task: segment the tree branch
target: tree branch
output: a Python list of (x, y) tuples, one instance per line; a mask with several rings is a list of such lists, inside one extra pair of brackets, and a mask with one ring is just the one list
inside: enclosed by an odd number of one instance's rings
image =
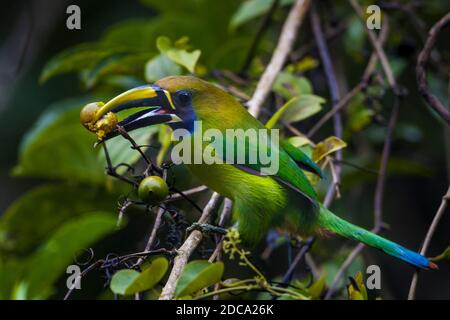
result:
[(284, 274), (282, 282), (285, 283), (289, 283), (291, 280), (294, 273), (296, 267), (300, 262), (306, 255), (312, 246), (315, 240), (315, 237), (309, 237), (302, 245), (302, 246), (292, 262), (289, 267), (288, 271)]
[(377, 36), (373, 30), (366, 28), (364, 21), (364, 14), (362, 9), (357, 0), (350, 0), (351, 5), (359, 17), (368, 35), (370, 41), (375, 51), (378, 56), (379, 60), (388, 82), (391, 88), (395, 94), (399, 94), (397, 83), (393, 74), (393, 72), (386, 55), (383, 48), (382, 44), (377, 40)]
[[(423, 49), (422, 50), (419, 55), (416, 69), (416, 73), (419, 91), (425, 99), (428, 104), (448, 123), (450, 122), (450, 112), (431, 92), (428, 86), (426, 76), (426, 68), (438, 35), (441, 30), (449, 24), (450, 20), (450, 13), (447, 13), (444, 17), (439, 20), (430, 30)], [(438, 224), (446, 209), (448, 201), (450, 198), (450, 186), (443, 198), (440, 206), (428, 230), (421, 249), (420, 254), (425, 255)], [(412, 279), (408, 296), (408, 300), (414, 300), (416, 292), (419, 275), (419, 270), (416, 270)], [(450, 84), (449, 86), (449, 93), (450, 91)]]
[[(161, 300), (168, 300), (173, 299), (178, 281), (189, 259), (191, 255), (197, 247), (203, 238), (202, 232), (198, 230), (193, 230), (187, 238), (183, 244), (177, 251), (178, 253), (174, 260), (173, 266), (167, 282), (165, 285), (159, 298)], [(208, 223), (214, 210), (217, 206), (221, 197), (218, 193), (214, 193), (209, 201), (205, 207), (202, 215), (198, 221), (200, 223)]]
[[(439, 208), (435, 215), (431, 224), (428, 230), (421, 249), (420, 253), (424, 256), (426, 253), (432, 238), (435, 232), (440, 220), (445, 212), (445, 210), (450, 199), (450, 186), (446, 193), (443, 197)], [(414, 300), (415, 296), (418, 279), (419, 275), (419, 271), (417, 269), (413, 276), (408, 296), (408, 300)]]
[[(341, 99), (338, 84), (328, 48), (323, 33), (319, 16), (317, 12), (315, 3), (313, 3), (310, 13), (312, 29), (317, 45), (320, 57), (330, 93), (333, 108), (338, 104)], [(340, 182), (340, 177), (341, 169), (340, 165), (336, 165), (335, 168), (333, 183), (328, 190), (323, 204), (328, 207), (331, 203), (335, 195)], [(343, 130), (342, 127), (342, 119), (339, 112), (333, 113), (334, 129), (335, 136), (342, 139)], [(342, 159), (342, 150), (338, 150), (336, 153), (336, 159), (341, 162)]]
[(437, 113), (443, 119), (448, 123), (450, 123), (450, 110), (443, 105), (436, 96), (432, 94), (427, 84), (426, 71), (425, 69), (426, 67), (438, 35), (441, 30), (450, 23), (450, 11), (434, 25), (430, 30), (424, 47), (422, 51), (420, 52), (416, 68), (416, 74), (418, 85), (419, 92), (420, 92), (430, 107), (432, 107)]
[(208, 187), (204, 185), (202, 185), (197, 187), (196, 187), (180, 192), (184, 195), (183, 197), (180, 193), (178, 193), (172, 194), (170, 198), (165, 201), (167, 202), (171, 202), (179, 200), (184, 199), (184, 197), (185, 196), (189, 196), (192, 195), (208, 190)]

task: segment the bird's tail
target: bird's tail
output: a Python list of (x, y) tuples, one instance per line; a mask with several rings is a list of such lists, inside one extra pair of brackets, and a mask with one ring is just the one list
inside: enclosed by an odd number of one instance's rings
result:
[(340, 235), (363, 243), (369, 246), (379, 249), (392, 256), (402, 260), (416, 267), (423, 269), (437, 269), (437, 265), (430, 261), (425, 256), (405, 248), (404, 247), (384, 238), (364, 229), (354, 225), (340, 218), (322, 206), (320, 208), (320, 225), (327, 230)]

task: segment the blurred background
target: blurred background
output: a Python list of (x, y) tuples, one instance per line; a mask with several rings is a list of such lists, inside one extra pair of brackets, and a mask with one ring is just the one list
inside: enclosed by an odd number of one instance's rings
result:
[[(174, 42), (183, 37), (189, 37), (187, 50), (200, 49), (201, 55), (195, 70), (196, 75), (216, 81), (215, 72), (226, 70), (240, 75), (246, 82), (239, 89), (248, 95), (252, 93), (257, 80), (269, 59), (291, 1), (281, 1), (245, 75), (239, 74), (258, 30), (271, 1), (215, 1), (197, 0), (175, 1), (102, 1), (28, 0), (11, 3), (0, 19), (0, 135), (2, 143), (0, 162), (0, 251), (0, 298), (62, 298), (65, 292), (64, 266), (73, 261), (73, 252), (61, 255), (43, 250), (59, 238), (51, 237), (69, 221), (87, 212), (101, 211), (116, 219), (118, 199), (129, 190), (105, 177), (103, 158), (92, 150), (93, 138), (77, 123), (79, 109), (87, 102), (105, 100), (130, 87), (156, 80), (158, 75), (189, 72), (174, 64), (156, 73), (150, 61), (158, 57), (157, 38), (165, 35)], [(382, 234), (412, 249), (419, 250), (426, 232), (448, 186), (450, 174), (450, 133), (447, 126), (427, 107), (418, 92), (415, 77), (415, 63), (429, 28), (450, 10), (448, 1), (360, 1), (364, 4), (378, 4), (389, 17), (389, 35), (385, 47), (399, 83), (407, 94), (402, 101), (398, 126), (394, 137), (384, 201), (384, 220), (388, 226)], [(356, 96), (344, 112), (344, 139), (348, 145), (344, 152), (344, 160), (354, 165), (343, 165), (342, 197), (333, 202), (332, 210), (366, 228), (372, 227), (373, 197), (379, 160), (385, 135), (386, 125), (393, 99), (385, 84), (374, 84), (368, 91)], [(346, 94), (360, 79), (372, 49), (365, 33), (350, 5), (345, 1), (318, 1), (318, 7), (342, 93)], [(305, 20), (285, 73), (304, 78), (315, 94), (327, 99), (322, 111), (294, 125), (302, 132), (307, 132), (330, 107), (328, 91), (308, 19)], [(96, 260), (110, 253), (120, 254), (142, 250), (153, 218), (138, 208), (131, 208), (127, 226), (118, 232), (105, 228), (74, 246), (72, 250), (93, 247)], [(371, 295), (389, 299), (406, 299), (413, 271), (411, 267), (371, 249), (366, 249), (347, 273), (352, 276), (370, 264), (379, 264), (382, 271), (382, 290)], [(354, 243), (335, 237), (318, 240), (312, 252), (329, 283)], [(450, 29), (446, 28), (440, 36), (436, 47), (439, 53), (429, 70), (432, 91), (448, 106), (449, 43)], [(417, 293), (420, 299), (450, 299), (450, 263), (442, 260), (439, 271), (421, 272)], [(286, 246), (277, 247), (268, 259), (258, 258), (267, 246), (263, 242), (254, 253), (260, 268), (270, 277), (279, 277), (287, 269)], [(429, 256), (437, 256), (450, 244), (450, 216), (447, 210), (430, 245)], [(106, 298), (112, 295), (102, 287), (106, 279), (95, 273), (86, 278), (86, 289), (74, 294), (79, 298)], [(67, 30), (67, 6), (77, 4), (81, 9), (81, 30)], [(174, 170), (175, 182), (182, 190), (197, 185), (182, 167)], [(318, 142), (334, 133), (331, 121), (312, 138)], [(59, 264), (45, 267), (31, 275), (29, 270), (39, 268), (40, 262), (55, 258), (61, 257)], [(176, 205), (185, 211), (189, 222), (197, 216), (188, 204), (179, 201)], [(245, 272), (231, 262), (225, 273), (231, 276)], [(201, 206), (209, 198), (207, 192), (194, 198)], [(244, 2), (253, 3), (247, 11), (241, 8)], [(326, 184), (317, 188), (324, 194)], [(267, 107), (269, 115), (275, 107)], [(343, 290), (337, 297), (346, 297)]]

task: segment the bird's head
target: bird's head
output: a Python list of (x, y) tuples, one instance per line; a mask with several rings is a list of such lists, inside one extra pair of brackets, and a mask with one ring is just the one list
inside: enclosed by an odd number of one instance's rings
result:
[[(99, 104), (85, 112), (88, 116), (82, 116), (81, 120), (88, 129), (97, 133), (99, 140), (104, 141), (119, 135), (116, 124), (128, 132), (147, 126), (165, 123), (175, 128), (184, 128), (192, 131), (195, 120), (210, 121), (215, 119), (219, 122), (228, 121), (226, 114), (241, 107), (233, 97), (218, 87), (200, 79), (189, 76), (169, 76), (158, 81), (153, 85), (145, 85), (131, 89), (113, 98), (105, 104)], [(112, 123), (106, 131), (99, 135), (99, 128), (108, 127), (108, 122)]]

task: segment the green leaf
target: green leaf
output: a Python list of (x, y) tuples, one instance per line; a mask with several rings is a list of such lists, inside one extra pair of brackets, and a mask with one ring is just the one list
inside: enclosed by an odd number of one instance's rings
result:
[(310, 139), (309, 139), (305, 136), (294, 136), (296, 137), (292, 137), (288, 138), (288, 142), (294, 146), (298, 148), (302, 147), (306, 145), (312, 145), (312, 143)]
[(157, 166), (161, 166), (168, 151), (172, 143), (172, 129), (168, 126), (160, 126), (159, 130), (158, 139), (161, 145), (161, 146), (158, 152), (157, 159)]
[(23, 152), (39, 135), (43, 134), (46, 130), (51, 131), (56, 129), (59, 127), (73, 124), (77, 122), (79, 123), (79, 111), (82, 106), (90, 102), (94, 99), (92, 96), (87, 95), (76, 98), (67, 99), (56, 102), (52, 104), (42, 113), (34, 124), (25, 134), (19, 146), (19, 153)]
[(1, 256), (0, 254), (0, 300), (6, 300), (10, 299), (12, 294), (15, 290), (18, 282), (19, 284), (23, 273), (24, 265), (23, 261), (9, 257)]
[(308, 289), (308, 291), (311, 297), (311, 299), (320, 299), (321, 296), (323, 291), (324, 291), (326, 284), (326, 278), (325, 274), (322, 274), (319, 279), (312, 284)]
[(287, 71), (281, 71), (278, 75), (273, 85), (273, 90), (287, 100), (297, 96), (306, 95), (312, 94), (312, 86), (309, 80), (305, 77), (299, 76)]
[[(239, 34), (232, 38), (220, 44), (220, 49), (209, 52), (209, 58), (207, 61), (208, 67), (216, 69), (227, 69), (238, 72), (241, 67), (245, 61), (246, 57), (246, 54), (248, 51), (252, 42), (252, 37)], [(265, 44), (263, 38), (261, 47)], [(253, 63), (250, 68), (252, 71)], [(206, 51), (205, 54), (206, 57)]]
[(145, 82), (141, 80), (137, 77), (128, 75), (110, 75), (103, 80), (105, 84), (106, 85), (112, 88), (116, 88), (121, 92), (140, 86), (145, 84)]
[(351, 130), (356, 132), (360, 131), (370, 124), (375, 113), (372, 109), (367, 108), (365, 104), (365, 94), (360, 93), (355, 96), (352, 100), (348, 108), (349, 117), (347, 125)]
[[(310, 56), (306, 56), (297, 62), (289, 65), (286, 68), (286, 70), (295, 73), (297, 72), (302, 73), (306, 72), (315, 68), (319, 65), (319, 61)], [(300, 77), (304, 80), (306, 78)], [(310, 85), (309, 81), (307, 85)]]
[(110, 287), (110, 288), (114, 293), (123, 295), (128, 294), (133, 294), (131, 293), (127, 293), (127, 288), (130, 286), (139, 278), (140, 274), (138, 271), (130, 269), (124, 269), (116, 272), (111, 280)]
[(176, 290), (175, 296), (178, 297), (189, 295), (197, 292), (202, 289), (210, 286), (220, 281), (223, 273), (224, 267), (222, 262), (211, 263), (205, 260), (195, 260), (187, 264), (178, 282)]
[(142, 4), (143, 4), (157, 10), (158, 11), (163, 14), (167, 14), (171, 12), (180, 12), (191, 10), (197, 5), (204, 3), (206, 1), (198, 0), (191, 0), (175, 1), (171, 1), (165, 2), (167, 1), (153, 0), (140, 0)]
[(125, 51), (116, 47), (102, 46), (95, 43), (90, 43), (86, 44), (82, 44), (63, 51), (51, 59), (45, 66), (40, 76), (39, 82), (42, 83), (57, 75), (89, 69), (96, 65), (98, 62), (115, 53), (121, 52)]
[[(233, 30), (245, 23), (253, 19), (266, 13), (271, 7), (274, 0), (247, 0), (242, 3), (236, 12), (232, 17), (230, 23), (230, 29)], [(280, 3), (281, 6), (287, 5), (293, 3), (294, 0), (281, 0)]]
[(22, 281), (16, 284), (13, 289), (12, 292), (11, 296), (12, 300), (26, 300), (28, 296), (28, 285), (27, 283)]
[[(338, 251), (332, 258), (324, 262), (322, 269), (326, 279), (326, 285), (330, 286), (333, 284), (336, 274), (339, 270), (342, 264), (350, 253), (352, 249), (346, 249)], [(366, 268), (364, 260), (361, 256), (357, 256), (354, 260), (349, 267), (345, 275), (355, 274), (359, 271)], [(336, 293), (342, 289), (346, 287), (346, 278), (341, 278), (338, 282), (336, 286)]]
[(155, 24), (158, 24), (159, 17), (150, 19), (146, 18), (132, 19), (127, 19), (119, 22), (109, 27), (108, 28), (101, 38), (101, 44), (104, 46), (115, 47), (119, 46), (131, 49), (137, 51), (155, 54), (156, 50), (154, 49), (153, 42), (156, 37), (155, 30)]
[(101, 238), (110, 233), (116, 229), (116, 218), (114, 214), (103, 212), (94, 212), (78, 217), (74, 218), (68, 221), (54, 233), (50, 237), (31, 257), (27, 266), (27, 271), (25, 280), (28, 284), (28, 297), (32, 298), (40, 295), (43, 290), (51, 286), (61, 275), (66, 270), (67, 266), (73, 263), (74, 256), (84, 249), (92, 245)]
[(149, 265), (144, 271), (140, 273), (134, 270), (127, 269), (121, 270), (115, 273), (111, 281), (110, 286), (111, 289), (114, 293), (124, 295), (129, 295), (148, 290), (154, 287), (162, 278), (165, 274), (169, 266), (169, 263), (166, 257), (159, 257), (152, 260)]
[(16, 254), (23, 254), (32, 250), (46, 238), (50, 234), (68, 220), (84, 213), (99, 210), (112, 211), (116, 210), (115, 202), (118, 194), (109, 193), (87, 186), (82, 187), (71, 184), (55, 184), (53, 185), (44, 185), (33, 189), (16, 200), (4, 213), (0, 221), (0, 252), (13, 252)]
[(349, 295), (349, 300), (368, 300), (368, 297), (366, 287), (365, 288), (363, 277), (361, 272), (358, 272), (353, 280), (353, 278), (352, 277), (350, 283), (347, 287), (348, 297)]
[(195, 66), (201, 54), (201, 50), (196, 50), (189, 52), (185, 49), (176, 48), (168, 37), (161, 36), (157, 40), (156, 45), (160, 52), (176, 63), (186, 68), (189, 72), (194, 73)]
[(446, 248), (442, 253), (435, 257), (430, 258), (431, 261), (437, 261), (446, 260), (450, 260), (450, 246)]
[(301, 96), (292, 98), (287, 102), (270, 118), (266, 124), (266, 127), (270, 129), (274, 127), (277, 122), (281, 119), (289, 123), (296, 122), (307, 118), (315, 114), (321, 110), (321, 104), (325, 102), (323, 98), (313, 95), (301, 95)]
[(366, 32), (365, 27), (357, 16), (354, 16), (349, 19), (348, 23), (348, 27), (346, 29), (344, 36), (344, 41), (345, 50), (358, 62), (362, 62), (363, 56), (362, 51), (363, 53), (363, 48), (366, 38)]
[(160, 54), (147, 62), (145, 68), (145, 77), (146, 81), (151, 83), (156, 81), (167, 76), (174, 75), (180, 75), (182, 70), (180, 66), (175, 63), (164, 54)]
[(85, 129), (74, 126), (63, 127), (54, 132), (49, 132), (35, 141), (25, 151), (20, 157), (19, 164), (13, 169), (12, 174), (16, 176), (28, 176), (57, 179), (63, 179), (69, 181), (89, 182), (95, 184), (101, 184), (104, 180), (104, 166), (97, 161), (96, 153), (93, 149), (93, 145), (92, 134), (88, 133)]
[(97, 152), (93, 147), (96, 137), (81, 125), (79, 119), (79, 113), (86, 101), (86, 98), (79, 100), (71, 100), (55, 104), (42, 115), (35, 126), (29, 131), (21, 144), (19, 155), (19, 163), (13, 169), (12, 174), (18, 176), (29, 176), (46, 178), (61, 179), (98, 184), (102, 183), (105, 179), (104, 170), (104, 164), (98, 161)]
[(121, 75), (130, 75), (141, 76), (145, 66), (145, 64), (151, 55), (148, 53), (138, 53), (136, 54), (113, 54), (100, 61), (92, 68), (83, 70), (81, 73), (81, 80), (83, 81), (85, 88), (91, 89), (93, 87), (108, 76), (112, 75), (116, 76)]
[(318, 163), (327, 156), (347, 146), (346, 142), (334, 136), (330, 136), (316, 145), (314, 148), (313, 154), (312, 155), (312, 159), (317, 163)]

